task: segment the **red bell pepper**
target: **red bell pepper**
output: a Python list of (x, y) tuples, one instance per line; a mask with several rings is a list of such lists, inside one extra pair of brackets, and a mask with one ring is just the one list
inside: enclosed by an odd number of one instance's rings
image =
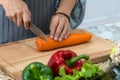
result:
[(74, 52), (70, 50), (60, 50), (56, 52), (51, 56), (51, 57), (48, 63), (48, 65), (53, 71), (55, 76), (56, 75), (57, 77), (60, 68), (63, 66), (65, 67), (65, 70), (66, 74), (73, 74), (73, 70), (76, 69), (76, 70), (80, 70), (83, 64), (83, 62), (79, 59), (85, 58), (83, 59), (88, 60), (89, 59), (88, 55), (85, 54), (77, 56), (78, 55)]

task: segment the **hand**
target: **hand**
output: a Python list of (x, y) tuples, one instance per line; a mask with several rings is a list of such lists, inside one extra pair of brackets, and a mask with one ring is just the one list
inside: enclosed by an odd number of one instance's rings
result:
[(2, 4), (3, 7), (6, 13), (6, 16), (10, 19), (14, 21), (16, 23), (17, 23), (18, 26), (22, 26), (24, 23), (25, 28), (28, 29), (29, 27), (29, 23), (31, 19), (31, 14), (27, 6), (23, 0), (4, 0)]
[(57, 14), (53, 16), (51, 21), (50, 28), (50, 37), (55, 40), (59, 41), (63, 40), (63, 39), (68, 37), (71, 32), (70, 24), (68, 18), (61, 14)]

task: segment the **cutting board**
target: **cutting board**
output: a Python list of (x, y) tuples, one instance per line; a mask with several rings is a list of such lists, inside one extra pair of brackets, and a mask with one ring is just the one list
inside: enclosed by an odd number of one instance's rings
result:
[[(23, 69), (29, 64), (33, 62), (41, 62), (45, 64), (46, 65), (48, 61), (52, 54), (58, 50), (72, 50), (78, 54), (78, 55), (83, 54), (85, 53), (89, 55), (91, 60), (92, 60), (93, 63), (102, 62), (100, 61), (105, 61), (109, 56), (110, 51), (111, 49), (114, 45), (114, 44), (107, 40), (105, 40), (97, 36), (93, 35), (93, 37), (90, 41), (85, 43), (72, 46), (68, 47), (61, 48), (49, 51), (45, 51), (43, 52), (37, 51), (34, 43), (36, 38), (32, 38), (16, 42), (6, 44), (2, 45), (0, 45), (0, 68), (5, 72), (12, 77), (17, 80), (21, 80), (21, 74)], [(75, 30), (72, 32), (77, 32), (81, 33), (85, 31), (83, 30)]]

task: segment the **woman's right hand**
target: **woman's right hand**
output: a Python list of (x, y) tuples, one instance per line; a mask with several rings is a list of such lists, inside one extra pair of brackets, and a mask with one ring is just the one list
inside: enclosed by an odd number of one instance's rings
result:
[(31, 20), (31, 14), (28, 8), (26, 3), (22, 0), (4, 0), (2, 3), (2, 5), (6, 13), (6, 16), (10, 19), (14, 21), (18, 26), (20, 26), (24, 25), (27, 30), (29, 27), (29, 23)]

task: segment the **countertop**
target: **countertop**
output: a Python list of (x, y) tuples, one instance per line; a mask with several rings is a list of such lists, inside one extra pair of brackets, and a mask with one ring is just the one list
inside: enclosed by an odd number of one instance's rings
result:
[(108, 39), (114, 42), (116, 42), (120, 40), (120, 22), (115, 22), (117, 23), (111, 23), (103, 24), (95, 26), (90, 26), (82, 28), (85, 29), (90, 32), (103, 38)]

